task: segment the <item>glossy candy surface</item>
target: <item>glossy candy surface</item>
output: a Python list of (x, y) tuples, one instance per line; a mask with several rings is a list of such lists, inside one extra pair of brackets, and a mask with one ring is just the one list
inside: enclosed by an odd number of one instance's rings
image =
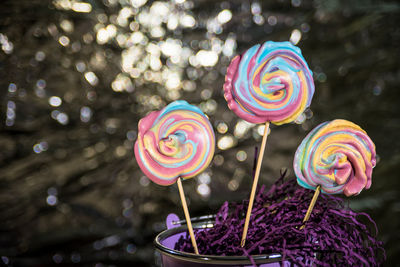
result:
[(243, 55), (235, 57), (229, 65), (225, 78), (224, 91), (224, 95), (229, 107), (236, 115), (245, 120), (252, 123), (260, 123), (271, 122), (278, 125), (291, 122), (297, 119), (310, 104), (314, 93), (314, 84), (311, 71), (301, 53), (300, 49), (289, 42), (275, 42), (269, 41), (261, 45), (256, 45), (247, 50)]
[(195, 106), (189, 104), (185, 101), (179, 100), (170, 104), (160, 111), (154, 111), (139, 121), (139, 129), (138, 138), (135, 145), (135, 157), (142, 171), (154, 182), (161, 185), (169, 185), (174, 183), (180, 177), (184, 179), (191, 178), (203, 171), (210, 163), (214, 154), (215, 146), (215, 138), (213, 129), (208, 119), (200, 109)]
[(347, 196), (356, 195), (360, 193), (364, 188), (368, 189), (371, 185), (372, 170), (376, 164), (376, 157), (375, 146), (365, 131), (355, 124), (349, 121), (343, 120), (334, 120), (329, 122), (325, 122), (316, 127), (307, 135), (298, 148), (295, 154), (294, 163), (294, 168), (298, 183), (302, 186), (309, 189), (315, 189), (319, 184), (323, 193), (334, 194), (343, 193)]

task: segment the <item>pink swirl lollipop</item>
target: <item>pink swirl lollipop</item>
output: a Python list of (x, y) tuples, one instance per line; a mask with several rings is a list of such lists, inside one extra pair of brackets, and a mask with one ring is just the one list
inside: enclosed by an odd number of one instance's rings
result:
[(195, 176), (204, 170), (210, 163), (214, 154), (215, 146), (215, 138), (213, 129), (208, 119), (200, 109), (181, 100), (173, 102), (160, 111), (156, 111), (151, 113), (139, 122), (139, 131), (138, 138), (135, 144), (135, 157), (141, 170), (154, 182), (160, 185), (170, 185), (177, 182), (178, 187), (181, 200), (190, 235), (195, 253), (198, 254), (198, 250), (183, 189), (182, 183), (180, 178), (187, 179)]
[(376, 160), (375, 146), (365, 131), (355, 124), (349, 121), (339, 119), (320, 124), (309, 133), (298, 148), (295, 154), (294, 163), (294, 168), (298, 183), (302, 186), (306, 188), (315, 190), (317, 186), (321, 186), (322, 193), (333, 194), (343, 193), (347, 196), (358, 195), (364, 188), (369, 189), (371, 185), (372, 170), (375, 166)]
[(269, 128), (270, 122), (279, 125), (292, 122), (298, 118), (310, 104), (314, 93), (314, 84), (311, 71), (301, 53), (300, 49), (289, 42), (275, 42), (269, 41), (261, 45), (256, 45), (247, 50), (243, 55), (235, 57), (229, 65), (225, 79), (224, 90), (224, 95), (229, 107), (236, 115), (245, 120), (252, 123), (265, 123), (265, 128), (254, 179), (249, 201), (241, 244), (242, 248), (244, 246), (250, 219), (251, 212), (259, 176)]
[(187, 179), (195, 176), (204, 170), (210, 163), (214, 154), (215, 144), (215, 138), (212, 126), (208, 119), (200, 109), (181, 100), (173, 102), (160, 111), (156, 111), (151, 113), (139, 122), (139, 131), (138, 138), (135, 145), (135, 157), (142, 171), (154, 182), (161, 185), (170, 185), (176, 182), (178, 178)]
[(300, 49), (289, 42), (275, 42), (269, 41), (261, 45), (256, 45), (247, 50), (242, 56), (236, 56), (232, 61), (227, 70), (224, 87), (224, 95), (228, 103), (229, 108), (237, 115), (248, 122), (259, 123), (271, 122), (278, 125), (294, 121), (310, 105), (314, 92), (314, 84), (311, 71), (301, 53)]
[(375, 146), (365, 131), (355, 124), (349, 121), (339, 119), (320, 124), (309, 133), (302, 142), (296, 151), (293, 164), (298, 183), (302, 187), (315, 190), (314, 195), (303, 221), (304, 224), (308, 220), (320, 192), (330, 194), (336, 194), (343, 193), (347, 196), (357, 195), (364, 189), (370, 189), (372, 178), (372, 170), (376, 164), (376, 157)]

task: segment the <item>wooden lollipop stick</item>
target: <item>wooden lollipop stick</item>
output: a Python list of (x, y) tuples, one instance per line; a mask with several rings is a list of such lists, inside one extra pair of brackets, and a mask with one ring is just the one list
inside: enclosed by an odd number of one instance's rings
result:
[(177, 178), (177, 183), (181, 200), (183, 209), (190, 236), (193, 247), (196, 254), (199, 254), (197, 244), (195, 238), (193, 229), (187, 205), (183, 188), (181, 180), (181, 178)]
[(320, 191), (320, 185), (318, 185), (315, 190), (315, 192), (312, 199), (305, 216), (303, 220), (303, 224), (300, 228), (301, 231), (305, 226), (305, 224), (309, 219), (315, 204), (319, 195)]
[(266, 122), (265, 125), (264, 133), (261, 146), (257, 163), (257, 165), (254, 178), (248, 207), (242, 236), (241, 243), (241, 247), (244, 247), (246, 240), (249, 225), (252, 208), (254, 200), (259, 177), (263, 158), (264, 153), (269, 129), (269, 122)]

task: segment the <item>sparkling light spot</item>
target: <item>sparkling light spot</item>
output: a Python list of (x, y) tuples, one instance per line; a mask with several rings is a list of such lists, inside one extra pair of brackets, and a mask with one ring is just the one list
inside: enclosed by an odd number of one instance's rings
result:
[(218, 141), (218, 148), (222, 150), (226, 150), (236, 145), (236, 141), (237, 142), (235, 138), (229, 135), (228, 135), (221, 137)]
[(203, 197), (207, 197), (209, 196), (211, 192), (210, 187), (206, 184), (199, 184), (197, 187), (196, 191)]
[(59, 43), (63, 46), (68, 46), (70, 42), (70, 39), (66, 36), (61, 36), (58, 41), (59, 41)]
[(86, 66), (84, 62), (80, 61), (78, 61), (75, 66), (77, 70), (77, 71), (82, 72), (84, 72), (86, 70)]
[(255, 125), (255, 124), (247, 122), (248, 121), (240, 120), (236, 125), (234, 131), (234, 136), (237, 138), (242, 138), (247, 133), (249, 129), (253, 128)]
[(269, 25), (274, 26), (277, 24), (277, 18), (274, 16), (269, 16), (267, 20)]
[(94, 74), (96, 73), (94, 73), (90, 71), (91, 72), (86, 72), (84, 75), (85, 79), (93, 86), (97, 85), (99, 80), (98, 79), (96, 75)]
[(74, 28), (74, 27), (73, 23), (69, 20), (63, 20), (62, 22), (61, 20), (60, 27), (66, 32), (72, 32)]
[(89, 107), (85, 106), (80, 109), (80, 117), (81, 121), (87, 123), (85, 122), (89, 122), (92, 116), (92, 111)]
[(138, 8), (144, 5), (147, 1), (148, 0), (130, 0), (131, 5), (136, 8)]
[(253, 2), (251, 5), (251, 11), (253, 15), (255, 15), (260, 14), (262, 10), (261, 7), (260, 3), (256, 2)]
[(49, 195), (46, 199), (47, 204), (51, 206), (53, 206), (57, 204), (58, 202), (58, 201), (57, 197), (53, 195)]
[(97, 33), (96, 37), (97, 41), (97, 43), (101, 44), (105, 44), (109, 40), (109, 36), (107, 30), (104, 28), (100, 29)]
[(180, 19), (180, 23), (183, 27), (190, 28), (194, 27), (196, 23), (195, 19), (190, 15), (187, 14), (183, 15)]
[(221, 122), (219, 123), (218, 123), (217, 127), (217, 131), (222, 134), (225, 134), (228, 130), (228, 126), (225, 122)]
[(214, 156), (213, 163), (217, 166), (222, 166), (222, 165), (224, 162), (224, 157), (221, 155), (218, 154)]
[(232, 14), (230, 10), (226, 9), (223, 10), (218, 14), (217, 19), (219, 23), (224, 24), (230, 21), (232, 17)]
[(60, 97), (57, 96), (53, 96), (49, 98), (49, 101), (48, 101), (51, 106), (56, 107), (60, 106), (62, 103), (62, 101)]
[(67, 114), (65, 113), (60, 113), (56, 116), (56, 120), (61, 124), (64, 125), (68, 124), (69, 120), (69, 118)]
[(74, 2), (72, 5), (72, 10), (76, 12), (84, 13), (88, 13), (92, 11), (92, 7), (89, 3), (81, 2)]
[(211, 178), (209, 173), (205, 172), (201, 173), (198, 177), (198, 182), (201, 184), (209, 184), (211, 182)]
[(113, 82), (112, 82), (111, 86), (113, 90), (113, 91), (118, 92), (126, 91), (127, 92), (132, 92), (134, 91), (134, 87), (132, 83), (130, 78), (120, 73), (120, 75), (119, 73)]
[(236, 157), (238, 161), (242, 161), (241, 162), (246, 160), (247, 158), (247, 153), (245, 151), (241, 150), (237, 152)]
[(208, 67), (214, 66), (218, 61), (218, 55), (215, 51), (211, 51), (201, 50), (196, 54), (196, 59), (200, 64), (200, 65)]
[(232, 191), (236, 191), (238, 189), (239, 185), (238, 181), (234, 179), (233, 179), (229, 181), (228, 185), (227, 185), (229, 190)]
[(139, 181), (140, 185), (144, 187), (147, 187), (150, 183), (150, 181), (146, 176), (142, 176)]
[(302, 35), (300, 30), (296, 29), (292, 31), (290, 38), (290, 42), (294, 45), (298, 44), (301, 39)]
[(42, 51), (38, 51), (35, 55), (35, 59), (40, 62), (41, 61), (43, 61), (44, 60), (46, 56), (44, 52)]
[(209, 89), (204, 89), (201, 93), (201, 97), (203, 100), (207, 100), (207, 99), (211, 98), (212, 94), (212, 91)]

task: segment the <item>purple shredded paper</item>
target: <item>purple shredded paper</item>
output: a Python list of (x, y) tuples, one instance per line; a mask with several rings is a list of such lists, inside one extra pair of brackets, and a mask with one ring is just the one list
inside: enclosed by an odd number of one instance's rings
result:
[[(225, 202), (217, 214), (214, 227), (207, 230), (195, 231), (195, 236), (200, 254), (227, 256), (231, 255), (246, 256), (276, 253), (280, 253), (285, 260), (300, 266), (316, 265), (321, 266), (380, 266), (386, 258), (382, 242), (377, 239), (377, 226), (367, 213), (357, 213), (351, 210), (343, 199), (330, 195), (321, 194), (316, 203), (310, 218), (301, 231), (300, 228), (314, 191), (299, 187), (295, 179), (284, 180), (285, 173), (282, 173), (281, 177), (267, 192), (262, 185), (258, 190), (254, 204), (245, 247), (241, 249), (240, 244), (248, 201), (246, 200), (239, 204)], [(185, 237), (181, 237), (175, 246), (176, 250), (194, 253), (188, 232)]]

